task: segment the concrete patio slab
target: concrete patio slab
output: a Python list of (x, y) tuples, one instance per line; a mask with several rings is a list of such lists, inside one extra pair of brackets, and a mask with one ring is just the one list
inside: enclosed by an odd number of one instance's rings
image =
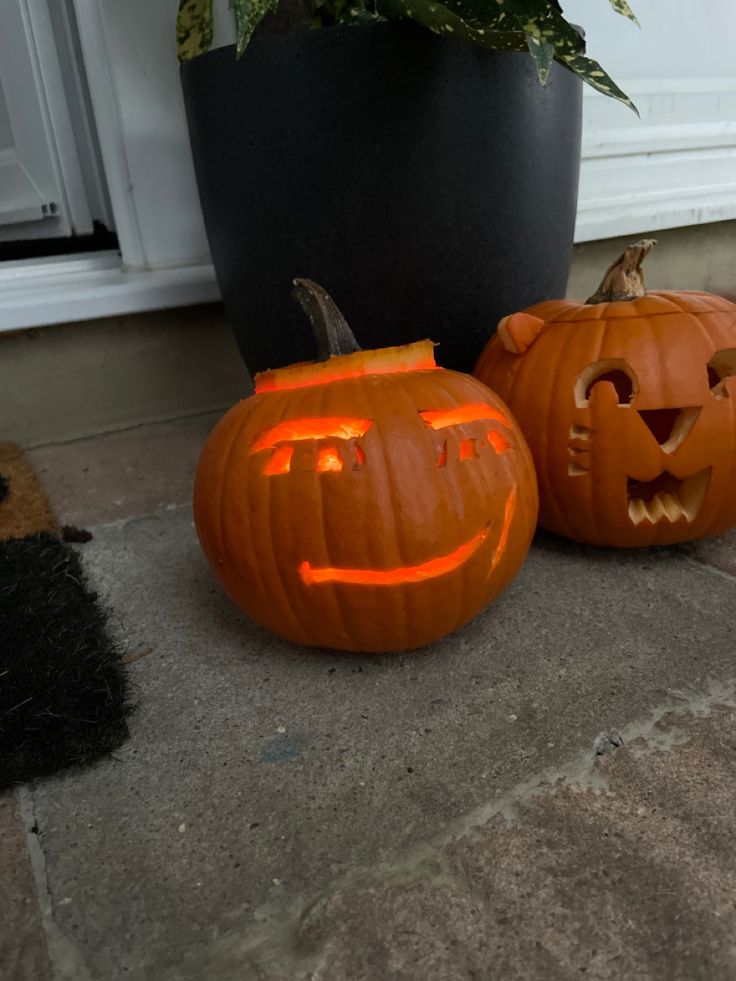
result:
[(0, 901), (0, 975), (8, 981), (47, 981), (52, 977), (47, 951), (46, 938), (42, 923), (33, 871), (27, 856), (27, 834), (35, 834), (34, 828), (24, 828), (17, 794), (7, 792), (0, 794)]
[(84, 527), (154, 512), (191, 501), (195, 469), (201, 447), (213, 426), (223, 413), (216, 411), (170, 422), (152, 424), (92, 438), (30, 449), (28, 455), (47, 489), (60, 523)]
[(736, 578), (736, 528), (717, 538), (698, 541), (682, 546), (684, 551), (698, 561), (712, 566)]
[(710, 714), (671, 713), (639, 735), (630, 727), (626, 746), (560, 777), (527, 784), (455, 828), (452, 839), (395, 857), (396, 863), (349, 878), (333, 887), (254, 951), (254, 961), (272, 978), (442, 978), (567, 979), (580, 976), (599, 979), (652, 978), (710, 981), (736, 977), (736, 854), (732, 846), (736, 832), (733, 787), (736, 746), (736, 706), (732, 692), (713, 693), (714, 705), (699, 706)]
[[(688, 778), (679, 778), (674, 753), (652, 754), (614, 787), (615, 800), (570, 792), (568, 781), (590, 782), (594, 738), (605, 728), (644, 734), (665, 708), (723, 698), (736, 676), (736, 580), (672, 550), (626, 553), (581, 548), (540, 535), (522, 574), (499, 601), (460, 633), (421, 653), (393, 656), (344, 655), (296, 649), (249, 624), (222, 596), (197, 548), (189, 509), (185, 507), (96, 527), (94, 540), (81, 548), (92, 580), (114, 612), (114, 622), (130, 651), (152, 651), (130, 666), (139, 704), (130, 741), (106, 764), (36, 786), (29, 798), (63, 950), (49, 937), (56, 977), (115, 979), (377, 978), (566, 977), (587, 966), (587, 977), (674, 977), (661, 954), (665, 928), (684, 932), (671, 951), (693, 965), (710, 942), (709, 978), (730, 977), (729, 918), (716, 930), (704, 881), (715, 874), (713, 910), (721, 910), (732, 881), (733, 849), (721, 814), (733, 794), (732, 719), (722, 751), (706, 736), (700, 760), (688, 760)], [(637, 891), (636, 869), (649, 882), (657, 820), (652, 818), (634, 856), (619, 831), (639, 807), (659, 807), (663, 830), (654, 883), (675, 895), (660, 902)], [(492, 815), (554, 775), (562, 778), (510, 833)], [(699, 908), (688, 917), (679, 915), (697, 879)], [(560, 910), (558, 925), (543, 916), (544, 896)], [(622, 864), (606, 882), (613, 840)], [(680, 830), (696, 842), (684, 867)], [(577, 889), (555, 882), (569, 873), (581, 881)], [(711, 763), (712, 786), (694, 778)], [(467, 828), (491, 820), (486, 832), (468, 836)], [(574, 951), (560, 940), (563, 933), (580, 939)], [(628, 748), (610, 759), (639, 760)], [(636, 926), (627, 933), (620, 901)], [(700, 855), (710, 863), (694, 878)], [(585, 887), (587, 868), (599, 870)]]

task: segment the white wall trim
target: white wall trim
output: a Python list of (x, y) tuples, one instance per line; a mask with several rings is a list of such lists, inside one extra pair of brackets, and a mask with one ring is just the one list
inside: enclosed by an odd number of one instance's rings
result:
[(209, 263), (148, 271), (126, 271), (121, 268), (119, 253), (106, 252), (0, 263), (0, 332), (74, 321), (91, 319), (219, 300), (219, 294), (213, 268)]
[(687, 78), (622, 81), (622, 87), (632, 95), (640, 110), (642, 119), (624, 113), (620, 106), (592, 92), (584, 97), (584, 128), (579, 201), (575, 238), (578, 242), (736, 218), (736, 78)]

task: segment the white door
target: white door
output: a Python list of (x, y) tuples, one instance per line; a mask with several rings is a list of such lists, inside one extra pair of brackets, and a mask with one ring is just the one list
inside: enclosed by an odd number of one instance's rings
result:
[(112, 231), (112, 220), (97, 150), (94, 129), (68, 0), (0, 0), (0, 242), (91, 234), (95, 219)]

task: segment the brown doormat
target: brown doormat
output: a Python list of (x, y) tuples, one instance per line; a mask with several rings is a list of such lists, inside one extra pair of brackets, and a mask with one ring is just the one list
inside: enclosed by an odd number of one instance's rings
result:
[(120, 651), (107, 630), (107, 615), (90, 589), (77, 551), (60, 537), (58, 525), (46, 494), (26, 456), (14, 443), (0, 443), (0, 789), (96, 761), (118, 747), (128, 737), (127, 717), (131, 709), (126, 676)]

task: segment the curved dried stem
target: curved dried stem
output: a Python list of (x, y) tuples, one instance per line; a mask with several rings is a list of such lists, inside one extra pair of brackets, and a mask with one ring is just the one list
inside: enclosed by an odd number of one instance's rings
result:
[(586, 302), (592, 304), (614, 301), (631, 300), (645, 296), (646, 290), (642, 265), (644, 259), (656, 244), (656, 240), (643, 239), (627, 248), (608, 268), (598, 289)]
[(333, 300), (323, 288), (311, 280), (299, 278), (294, 280), (293, 296), (300, 305), (310, 321), (317, 345), (317, 361), (327, 361), (331, 356), (353, 353), (361, 350), (347, 322)]

